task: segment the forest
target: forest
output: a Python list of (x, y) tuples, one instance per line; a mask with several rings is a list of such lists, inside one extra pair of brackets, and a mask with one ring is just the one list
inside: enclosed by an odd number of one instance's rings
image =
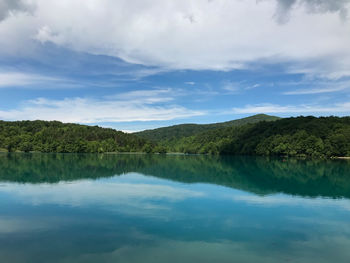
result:
[[(96, 126), (92, 126), (73, 124), (66, 124), (56, 121), (20, 121), (10, 122), (0, 121), (0, 150), (11, 152), (19, 151), (26, 152), (47, 152), (70, 153), (87, 153), (110, 152), (130, 152), (145, 151), (145, 146), (150, 147), (150, 143), (146, 144), (146, 140), (131, 134), (128, 134), (108, 128), (103, 128)], [(153, 148), (157, 148), (152, 143)]]
[(183, 124), (149, 130), (146, 130), (139, 132), (134, 133), (134, 134), (146, 139), (156, 142), (164, 140), (176, 140), (185, 137), (191, 136), (196, 134), (218, 129), (222, 128), (243, 126), (247, 124), (257, 123), (263, 121), (274, 121), (280, 119), (279, 117), (262, 114), (257, 114), (252, 116), (244, 118), (224, 122), (208, 124)]
[(228, 122), (205, 125), (185, 124), (130, 134), (108, 128), (75, 124), (66, 124), (56, 121), (20, 121), (12, 122), (0, 121), (0, 151), (17, 152), (15, 151), (30, 152), (86, 153), (119, 152), (131, 152), (162, 153), (171, 152), (191, 154), (240, 155), (313, 157), (324, 158), (350, 156), (350, 117), (305, 117), (281, 118), (265, 115), (257, 115), (246, 118)]
[(242, 126), (222, 128), (201, 133), (191, 136), (182, 138), (178, 140), (163, 140), (158, 143), (166, 147), (168, 151), (175, 151), (187, 153), (245, 155), (276, 156), (318, 157), (325, 158), (333, 157), (350, 156), (350, 117), (322, 117), (318, 118), (310, 116), (306, 117), (285, 118), (271, 122), (263, 121), (253, 124), (247, 124)]

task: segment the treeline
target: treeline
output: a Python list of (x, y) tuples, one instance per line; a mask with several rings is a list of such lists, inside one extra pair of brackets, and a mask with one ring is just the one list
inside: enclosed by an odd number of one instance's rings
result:
[(146, 130), (139, 132), (133, 133), (136, 135), (153, 142), (159, 142), (165, 140), (176, 140), (180, 139), (184, 137), (192, 136), (197, 134), (212, 130), (216, 130), (221, 128), (234, 127), (238, 127), (243, 126), (247, 124), (257, 123), (263, 121), (274, 121), (280, 119), (279, 117), (262, 114), (258, 114), (248, 117), (224, 122), (208, 124), (183, 124), (165, 127), (150, 130)]
[(0, 150), (11, 152), (19, 151), (28, 152), (34, 151), (41, 152), (78, 153), (118, 152), (131, 152), (146, 151), (148, 148), (156, 146), (149, 143), (144, 139), (131, 134), (127, 134), (113, 129), (74, 124), (67, 124), (56, 121), (18, 121), (12, 122), (0, 121)]
[(273, 156), (324, 157), (322, 158), (331, 157), (350, 156), (350, 117), (322, 117), (318, 118), (309, 116), (309, 117), (286, 118), (270, 122), (263, 121), (255, 124), (249, 124), (238, 127), (230, 127), (207, 131), (193, 136), (186, 137), (176, 140), (170, 139), (159, 142), (169, 151), (189, 153), (212, 154), (254, 155), (269, 156)]
[[(176, 152), (194, 154), (208, 154), (280, 156), (317, 157), (326, 158), (331, 157), (350, 156), (350, 117), (301, 117), (280, 119), (272, 121), (271, 116), (263, 115), (258, 115), (251, 119), (247, 118), (238, 125), (231, 126), (205, 129), (201, 132), (196, 127), (192, 136), (186, 135), (189, 131), (187, 126), (181, 126), (164, 130), (157, 129), (152, 131), (147, 131), (147, 136), (128, 134), (112, 129), (74, 124), (66, 124), (56, 121), (26, 121), (8, 122), (0, 121), (0, 151), (14, 152), (19, 151), (28, 152), (35, 151), (39, 152), (86, 153), (119, 152), (136, 152), (155, 153)], [(177, 132), (184, 127), (186, 132)], [(145, 137), (158, 139), (152, 141), (145, 138)], [(258, 118), (263, 121), (255, 122)]]

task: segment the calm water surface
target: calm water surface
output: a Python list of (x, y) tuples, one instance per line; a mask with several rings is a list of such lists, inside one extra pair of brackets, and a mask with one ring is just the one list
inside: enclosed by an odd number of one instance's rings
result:
[(255, 262), (279, 263), (284, 262), (321, 263), (325, 262), (350, 263), (350, 161), (330, 161), (290, 160), (242, 157), (131, 155), (18, 154), (0, 154), (0, 262), (22, 262), (146, 262)]

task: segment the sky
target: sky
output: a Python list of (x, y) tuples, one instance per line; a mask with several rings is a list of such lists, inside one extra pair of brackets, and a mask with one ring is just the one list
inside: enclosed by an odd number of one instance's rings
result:
[(306, 115), (323, 116), (344, 116), (350, 114), (350, 0), (107, 0), (0, 0), (0, 120), (55, 120), (108, 127), (130, 132), (183, 123), (211, 123), (231, 120), (262, 113), (283, 117)]

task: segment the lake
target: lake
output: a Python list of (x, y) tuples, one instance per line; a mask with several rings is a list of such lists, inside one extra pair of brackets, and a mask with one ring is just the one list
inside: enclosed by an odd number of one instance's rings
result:
[(0, 262), (65, 262), (153, 262), (254, 262), (279, 263), (284, 262), (321, 263), (325, 262), (350, 263), (350, 162), (345, 160), (306, 160), (248, 157), (188, 156), (184, 155), (100, 154), (10, 154), (2, 153), (0, 157)]

